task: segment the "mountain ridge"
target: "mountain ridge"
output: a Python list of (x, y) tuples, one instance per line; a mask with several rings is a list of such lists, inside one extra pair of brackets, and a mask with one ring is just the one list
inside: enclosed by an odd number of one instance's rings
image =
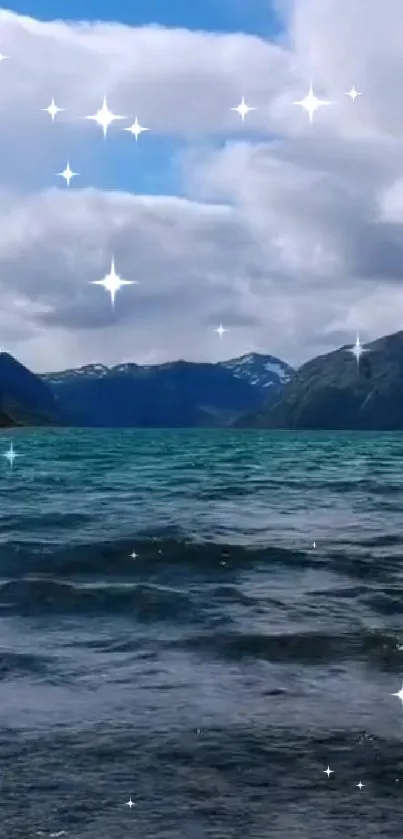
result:
[(392, 431), (403, 430), (403, 330), (379, 338), (365, 345), (363, 353), (357, 362), (352, 351), (353, 347), (345, 345), (338, 349), (311, 359), (300, 367), (275, 400), (269, 405), (234, 420), (234, 428), (256, 428), (322, 430), (351, 430)]
[(133, 362), (122, 363), (111, 367), (98, 363), (41, 375), (42, 380), (49, 386), (73, 425), (129, 427), (134, 426), (163, 427), (225, 426), (249, 409), (259, 408), (269, 398), (273, 398), (293, 373), (293, 369), (275, 356), (256, 353), (249, 353), (237, 358), (222, 362), (192, 362), (181, 359), (160, 364), (140, 365)]

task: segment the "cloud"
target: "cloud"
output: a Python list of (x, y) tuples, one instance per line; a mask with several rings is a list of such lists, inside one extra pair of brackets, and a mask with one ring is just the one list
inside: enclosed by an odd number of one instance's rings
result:
[[(8, 115), (0, 136), (0, 283), (0, 344), (36, 370), (96, 361), (113, 364), (125, 359), (148, 362), (180, 357), (214, 360), (254, 349), (273, 352), (295, 363), (355, 338), (357, 329), (367, 341), (403, 325), (403, 206), (402, 151), (403, 111), (398, 102), (403, 60), (398, 34), (403, 24), (403, 5), (389, 0), (387, 17), (376, 0), (367, 0), (363, 16), (361, 0), (298, 0), (278, 3), (286, 18), (285, 32), (275, 44), (243, 34), (226, 35), (149, 27), (135, 29), (118, 24), (42, 22), (1, 11), (2, 51), (11, 58), (0, 65), (0, 109)], [(49, 173), (60, 170), (60, 149), (74, 148), (103, 162), (100, 129), (82, 118), (98, 109), (105, 91), (112, 110), (151, 127), (155, 133), (174, 133), (189, 144), (179, 159), (184, 197), (144, 196), (90, 189), (61, 190), (50, 187)], [(89, 285), (108, 271), (112, 254), (119, 274), (140, 284), (119, 291), (114, 312), (104, 289)], [(316, 92), (334, 103), (315, 114), (313, 126), (293, 101), (304, 97), (311, 78)], [(243, 124), (230, 109), (242, 96), (257, 108)], [(53, 98), (65, 110), (53, 125), (41, 110)], [(354, 84), (362, 94), (354, 103), (343, 94)], [(213, 330), (221, 320), (230, 330), (221, 341)], [(107, 142), (112, 144), (120, 129), (112, 127)]]

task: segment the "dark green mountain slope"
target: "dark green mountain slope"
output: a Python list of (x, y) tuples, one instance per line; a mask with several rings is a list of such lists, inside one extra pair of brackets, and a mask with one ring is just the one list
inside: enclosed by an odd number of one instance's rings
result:
[(347, 430), (403, 430), (403, 330), (383, 337), (365, 346), (367, 351), (361, 356), (358, 364), (349, 347), (343, 347), (338, 350), (311, 360), (302, 366), (283, 390), (278, 400), (258, 411), (243, 416), (233, 423), (237, 427), (302, 429)]
[(49, 386), (10, 355), (0, 351), (0, 428), (25, 426), (57, 425), (62, 423), (62, 417), (59, 407)]

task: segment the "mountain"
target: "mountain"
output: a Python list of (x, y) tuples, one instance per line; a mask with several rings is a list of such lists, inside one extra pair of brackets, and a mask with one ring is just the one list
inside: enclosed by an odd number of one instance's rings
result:
[(62, 418), (60, 409), (50, 387), (38, 377), (7, 353), (0, 351), (0, 428), (33, 425), (53, 425), (62, 423)]
[(293, 372), (288, 365), (274, 357), (253, 353), (226, 362), (202, 363), (179, 361), (155, 365), (141, 366), (133, 363), (121, 364), (111, 368), (101, 364), (94, 364), (55, 373), (42, 374), (41, 378), (51, 389), (64, 414), (68, 415), (70, 424), (95, 427), (191, 427), (228, 425), (237, 417), (248, 411), (258, 410), (271, 394), (274, 399)]
[(273, 390), (282, 390), (283, 386), (289, 381), (294, 374), (294, 369), (285, 362), (273, 356), (256, 353), (250, 353), (237, 358), (222, 362), (217, 362), (217, 365), (229, 370), (238, 378), (242, 378), (261, 390), (263, 394), (267, 397), (269, 387)]
[(351, 352), (351, 347), (345, 346), (335, 351), (315, 358), (302, 365), (276, 399), (269, 404), (234, 421), (234, 427), (339, 430), (383, 430), (388, 431), (403, 430), (403, 330), (391, 335), (385, 336), (367, 345), (358, 362)]

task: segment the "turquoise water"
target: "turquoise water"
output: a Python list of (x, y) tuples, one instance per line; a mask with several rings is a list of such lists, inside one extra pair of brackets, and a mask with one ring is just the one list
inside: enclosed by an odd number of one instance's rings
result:
[(22, 431), (3, 435), (3, 447), (6, 452), (11, 439), (18, 456), (11, 471), (6, 459), (1, 465), (1, 497), (3, 524), (9, 538), (37, 538), (54, 544), (55, 540), (82, 541), (131, 537), (140, 530), (171, 526), (194, 539), (230, 540), (237, 544), (260, 545), (276, 543), (288, 547), (307, 548), (313, 541), (330, 543), (353, 539), (358, 527), (364, 528), (367, 534), (400, 529), (400, 494), (403, 484), (403, 438), (386, 435), (321, 435), (280, 433), (204, 431), (152, 431), (132, 430), (82, 431), (74, 430), (67, 432)]
[(245, 431), (20, 431), (1, 433), (0, 456), (12, 442), (17, 456), (13, 466), (0, 457), (0, 746), (3, 770), (0, 780), (4, 837), (47, 836), (62, 831), (79, 839), (142, 835), (156, 839), (218, 837), (333, 839), (344, 831), (351, 837), (397, 837), (403, 816), (403, 710), (397, 696), (403, 677), (403, 438), (394, 435), (300, 434)]

